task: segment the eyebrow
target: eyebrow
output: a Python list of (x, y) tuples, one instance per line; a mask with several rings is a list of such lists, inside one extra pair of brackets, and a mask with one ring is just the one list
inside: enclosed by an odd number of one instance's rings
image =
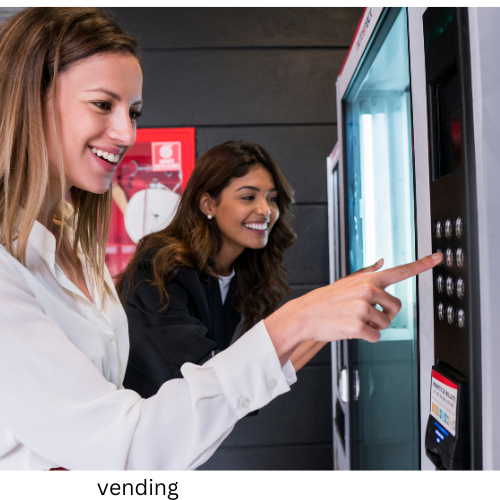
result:
[[(119, 101), (121, 101), (122, 97), (117, 94), (105, 88), (99, 87), (100, 88), (96, 88), (85, 91), (88, 92), (102, 92), (108, 95), (113, 99)], [(134, 105), (139, 104), (143, 104), (143, 100), (138, 100), (131, 104)]]
[[(234, 192), (236, 192), (240, 190), (247, 189), (258, 192), (260, 192), (260, 189), (254, 186), (245, 186), (241, 187)], [(277, 191), (277, 188), (273, 188), (268, 191), (268, 192)]]

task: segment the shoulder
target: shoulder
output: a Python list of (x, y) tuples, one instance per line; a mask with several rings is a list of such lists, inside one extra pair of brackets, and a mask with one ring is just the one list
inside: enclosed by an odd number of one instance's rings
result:
[(26, 284), (32, 275), (28, 268), (18, 261), (15, 257), (10, 254), (2, 244), (0, 244), (0, 280), (11, 283), (16, 282)]

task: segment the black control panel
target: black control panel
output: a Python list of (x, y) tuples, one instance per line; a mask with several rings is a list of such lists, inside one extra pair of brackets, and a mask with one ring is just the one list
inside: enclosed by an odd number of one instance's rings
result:
[(432, 459), (434, 453), (445, 455), (432, 461), (441, 468), (482, 469), (481, 414), (480, 308), (475, 167), (468, 17), (467, 8), (427, 8), (423, 16), (428, 112), (430, 183), (433, 252), (440, 251), (444, 253), (444, 263), (433, 269), (434, 327), (435, 372), (451, 373), (460, 383), (461, 426), (453, 440), (453, 451), (461, 460), (448, 457), (442, 446), (431, 449), (432, 439), (437, 435), (431, 410), (426, 438), (427, 455)]

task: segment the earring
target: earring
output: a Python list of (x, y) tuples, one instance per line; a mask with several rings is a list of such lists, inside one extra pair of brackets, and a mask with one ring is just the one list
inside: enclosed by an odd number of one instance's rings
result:
[(210, 220), (212, 220), (213, 216), (214, 215), (209, 215), (211, 214), (207, 215), (207, 219)]

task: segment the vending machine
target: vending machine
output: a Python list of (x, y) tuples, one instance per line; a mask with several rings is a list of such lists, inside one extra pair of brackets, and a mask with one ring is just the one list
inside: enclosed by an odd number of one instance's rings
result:
[(500, 19), (499, 9), (463, 8), (366, 8), (337, 83), (338, 145), (328, 159), (331, 281), (385, 258), (384, 268), (403, 264), (439, 250), (444, 254), (444, 264), (419, 277), (394, 285), (387, 290), (401, 299), (402, 309), (376, 345), (359, 340), (337, 342), (333, 351), (334, 467), (341, 469), (490, 469), (500, 467), (500, 443), (494, 431), (500, 404), (500, 398), (493, 389), (500, 353), (494, 322), (494, 298), (500, 292), (499, 267), (494, 257), (500, 235), (498, 192), (500, 188), (500, 174), (493, 155), (500, 130), (500, 78), (495, 47), (495, 25)]

